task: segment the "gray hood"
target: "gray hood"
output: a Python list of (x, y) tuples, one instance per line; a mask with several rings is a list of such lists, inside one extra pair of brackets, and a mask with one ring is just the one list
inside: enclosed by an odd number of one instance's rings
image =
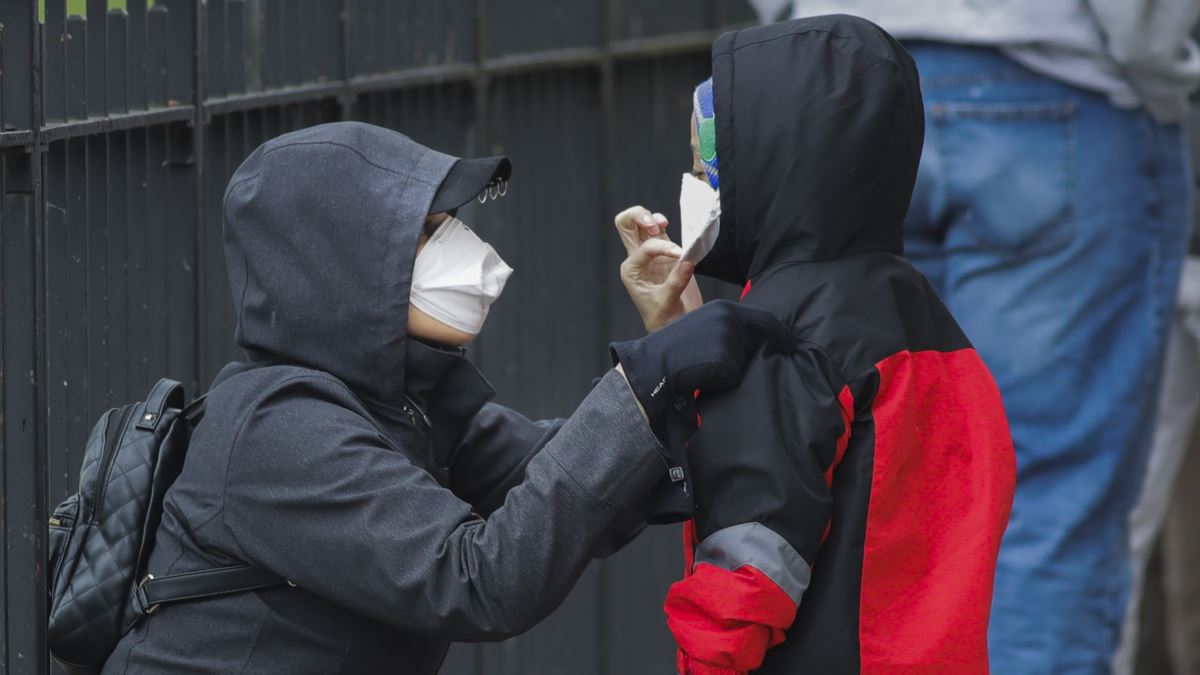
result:
[(395, 131), (361, 123), (341, 122), (312, 127), (275, 138), (256, 149), (235, 172), (226, 191), (224, 203), (224, 248), (236, 316), (236, 339), (254, 361), (294, 363), (334, 374), (366, 400), (392, 401), (404, 391), (409, 292), (417, 243), (436, 191), (458, 158), (432, 150)]

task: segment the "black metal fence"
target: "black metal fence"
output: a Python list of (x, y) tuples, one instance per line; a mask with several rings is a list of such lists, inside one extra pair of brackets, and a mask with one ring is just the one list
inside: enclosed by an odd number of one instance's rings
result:
[[(221, 248), (220, 198), (229, 175), (254, 146), (279, 133), (328, 120), (359, 119), (394, 127), (434, 147), (464, 155), (506, 153), (515, 161), (515, 178), (507, 198), (466, 214), (518, 271), (472, 353), (506, 402), (533, 416), (565, 415), (606, 365), (606, 341), (638, 333), (639, 326), (615, 278), (621, 252), (610, 229), (612, 213), (633, 202), (673, 212), (679, 174), (689, 166), (685, 123), (692, 84), (708, 74), (708, 49), (718, 30), (753, 18), (743, 0), (162, 0), (129, 0), (126, 9), (108, 11), (106, 0), (87, 0), (87, 16), (67, 16), (65, 0), (45, 0), (43, 23), (37, 0), (0, 0), (0, 525), (4, 546), (0, 606), (0, 672), (45, 673), (49, 667), (43, 642), (45, 537), (47, 510), (77, 484), (83, 442), (93, 420), (109, 406), (140, 397), (158, 376), (171, 376), (199, 392), (226, 361), (238, 358)], [(660, 606), (667, 585), (681, 569), (677, 528), (649, 532), (621, 555), (593, 566), (558, 613), (528, 635), (504, 643), (454, 647), (446, 673), (671, 673), (673, 654)]]

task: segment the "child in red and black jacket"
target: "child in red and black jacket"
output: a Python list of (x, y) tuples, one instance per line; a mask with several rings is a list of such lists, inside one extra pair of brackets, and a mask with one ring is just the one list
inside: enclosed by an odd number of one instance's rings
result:
[(679, 650), (679, 673), (985, 673), (988, 669), (986, 636), (996, 555), (1014, 496), (1015, 458), (1000, 396), (990, 373), (928, 282), (902, 255), (902, 226), (916, 176), (925, 130), (917, 70), (907, 52), (883, 30), (859, 18), (832, 16), (787, 22), (723, 35), (713, 47), (713, 78), (697, 92), (696, 151), (722, 207), (718, 236), (697, 271), (746, 286), (743, 302), (768, 309), (792, 327), (803, 342), (797, 354), (762, 353), (751, 364), (739, 389), (696, 401), (703, 422), (687, 448), (696, 511), (687, 524), (687, 577), (671, 587), (665, 607)]

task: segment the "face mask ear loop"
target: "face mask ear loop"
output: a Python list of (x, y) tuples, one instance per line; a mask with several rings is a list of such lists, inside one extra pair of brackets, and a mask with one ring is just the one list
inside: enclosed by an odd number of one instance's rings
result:
[(478, 203), (483, 204), (487, 202), (488, 196), (488, 192), (486, 188), (477, 196)]
[(502, 197), (506, 196), (507, 192), (507, 181), (501, 180), (498, 183), (498, 196)]
[(493, 183), (488, 186), (488, 195), (490, 199), (495, 200), (499, 197), (499, 188), (497, 183)]

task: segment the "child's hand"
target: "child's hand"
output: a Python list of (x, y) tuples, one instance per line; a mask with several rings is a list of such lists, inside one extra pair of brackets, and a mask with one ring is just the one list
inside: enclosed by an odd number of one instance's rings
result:
[(635, 206), (622, 211), (613, 221), (628, 255), (621, 267), (621, 279), (642, 318), (648, 332), (653, 332), (704, 303), (693, 275), (694, 267), (691, 263), (677, 263), (682, 252), (666, 235), (667, 219), (660, 213), (652, 213), (643, 207)]
[(643, 206), (631, 206), (620, 213), (614, 218), (614, 223), (628, 252), (650, 238), (658, 238), (667, 239), (666, 230), (668, 222), (665, 216), (660, 213), (652, 213)]

